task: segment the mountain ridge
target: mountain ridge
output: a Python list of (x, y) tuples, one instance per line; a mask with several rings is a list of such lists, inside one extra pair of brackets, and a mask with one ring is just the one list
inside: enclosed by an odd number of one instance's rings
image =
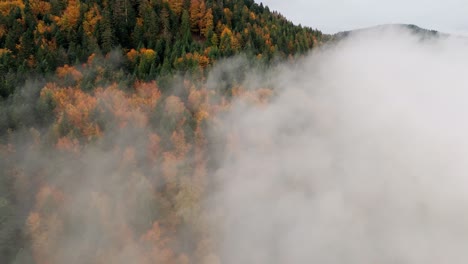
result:
[(417, 34), (423, 37), (434, 37), (447, 36), (450, 34), (443, 33), (435, 30), (425, 29), (413, 24), (393, 23), (395, 24), (382, 24), (374, 26), (367, 27), (349, 30), (338, 32), (332, 35), (332, 39), (342, 39), (348, 37), (350, 34), (366, 32), (375, 31), (389, 30), (402, 28), (409, 30), (412, 34)]

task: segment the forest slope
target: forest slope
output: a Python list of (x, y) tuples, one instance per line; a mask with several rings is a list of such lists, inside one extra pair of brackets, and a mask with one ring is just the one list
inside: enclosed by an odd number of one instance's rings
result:
[(26, 76), (53, 73), (59, 66), (80, 64), (87, 61), (90, 55), (104, 56), (112, 51), (123, 56), (123, 71), (127, 77), (149, 80), (165, 74), (190, 71), (201, 71), (220, 58), (242, 53), (248, 54), (249, 58), (269, 61), (273, 58), (284, 58), (305, 52), (322, 42), (322, 32), (306, 27), (296, 26), (278, 13), (251, 0), (116, 0), (103, 1), (57, 0), (52, 1), (32, 0), (0, 1), (0, 97), (8, 97)]
[[(220, 251), (214, 231), (217, 212), (203, 205), (217, 183), (213, 178), (219, 159), (229, 152), (236, 140), (219, 131), (218, 118), (229, 109), (234, 97), (253, 105), (264, 105), (274, 93), (265, 86), (250, 90), (242, 85), (244, 73), (251, 69), (249, 65), (269, 65), (276, 60), (296, 58), (321, 43), (326, 37), (316, 30), (294, 25), (279, 14), (251, 0), (138, 0), (81, 1), (77, 0), (20, 0), (0, 1), (0, 263), (220, 263)], [(243, 53), (236, 58), (213, 68), (214, 62)]]

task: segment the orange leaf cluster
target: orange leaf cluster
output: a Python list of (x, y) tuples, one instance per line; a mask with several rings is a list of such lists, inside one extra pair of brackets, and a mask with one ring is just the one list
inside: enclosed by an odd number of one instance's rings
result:
[(162, 263), (175, 264), (179, 263), (176, 255), (170, 248), (171, 239), (164, 236), (164, 232), (159, 223), (154, 221), (152, 228), (145, 233), (140, 239), (144, 246), (148, 251), (149, 259), (149, 263)]
[(169, 5), (172, 11), (173, 10), (179, 17), (181, 14), (183, 9), (184, 1), (185, 0), (166, 0), (164, 1), (169, 2)]
[(179, 97), (175, 96), (170, 96), (166, 98), (165, 103), (165, 111), (171, 115), (178, 116), (179, 116), (185, 111), (185, 107), (183, 102), (181, 101)]
[(80, 147), (79, 143), (77, 139), (71, 139), (67, 137), (62, 137), (60, 138), (59, 138), (57, 143), (56, 144), (56, 149), (63, 151), (75, 153), (79, 153)]
[(148, 114), (156, 105), (161, 95), (161, 94), (155, 82), (136, 82), (135, 87), (135, 91), (131, 96), (127, 95), (122, 91), (117, 88), (117, 85), (111, 85), (105, 89), (101, 88), (96, 89), (95, 94), (95, 98), (100, 102), (99, 107), (101, 111), (112, 113), (118, 122), (120, 127), (125, 127), (130, 123), (134, 124), (140, 127), (146, 127), (148, 120)]
[(134, 49), (131, 49), (128, 53), (127, 51), (126, 57), (127, 55), (128, 60), (134, 63), (135, 63), (137, 58), (138, 58), (139, 54), (139, 52)]
[(50, 2), (46, 1), (38, 0), (29, 0), (30, 5), (33, 13), (34, 15), (43, 14), (41, 15), (47, 14), (50, 12), (51, 6)]
[(77, 23), (79, 19), (80, 15), (80, 8), (81, 4), (79, 0), (68, 0), (68, 4), (67, 7), (58, 22), (58, 24), (61, 28), (63, 30), (71, 30)]
[(11, 54), (11, 51), (8, 49), (4, 48), (0, 48), (0, 57), (4, 56), (5, 55)]
[[(33, 257), (36, 263), (55, 263), (55, 251), (58, 246), (59, 239), (57, 239), (63, 230), (63, 222), (59, 216), (58, 212), (64, 201), (64, 195), (56, 189), (49, 186), (43, 186), (36, 196), (36, 202), (35, 209), (29, 215), (26, 221), (27, 232), (31, 239)], [(52, 211), (53, 213), (46, 214), (44, 211)]]
[(9, 0), (5, 1), (0, 1), (0, 13), (4, 16), (8, 16), (8, 15), (11, 11), (13, 8), (18, 7), (22, 10), (24, 9), (25, 5), (23, 1), (21, 0)]
[(155, 107), (161, 96), (161, 93), (155, 81), (145, 82), (137, 81), (135, 84), (135, 92), (132, 96), (131, 101), (133, 107), (139, 107), (144, 108), (150, 112)]
[(180, 159), (184, 158), (186, 154), (187, 154), (191, 147), (185, 140), (185, 136), (183, 131), (174, 131), (171, 136), (171, 140), (173, 144), (175, 149), (175, 153), (177, 158)]
[(59, 78), (64, 78), (68, 76), (70, 76), (76, 81), (78, 81), (82, 79), (83, 77), (82, 73), (75, 68), (66, 64), (66, 65), (57, 68), (56, 73)]
[(180, 63), (182, 63), (186, 61), (194, 61), (203, 69), (204, 69), (210, 64), (210, 60), (206, 55), (202, 55), (197, 52), (193, 53), (186, 53), (184, 57), (178, 58), (177, 62)]
[(97, 4), (94, 4), (85, 14), (85, 18), (83, 23), (83, 27), (84, 31), (88, 36), (92, 36), (96, 28), (97, 23), (102, 19), (102, 17), (99, 11)]
[(47, 96), (47, 93), (51, 93), (56, 103), (56, 107), (55, 111), (58, 116), (58, 123), (62, 122), (64, 118), (68, 118), (68, 121), (76, 128), (81, 131), (84, 136), (100, 135), (100, 130), (98, 126), (88, 121), (91, 114), (95, 109), (97, 105), (97, 100), (96, 98), (85, 93), (81, 90), (76, 88), (59, 88), (55, 85), (49, 83), (41, 92), (41, 97)]

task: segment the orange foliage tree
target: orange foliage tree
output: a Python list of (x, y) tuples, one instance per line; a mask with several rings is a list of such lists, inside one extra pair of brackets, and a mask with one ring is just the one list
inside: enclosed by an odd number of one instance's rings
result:
[(77, 25), (78, 21), (80, 17), (80, 10), (81, 4), (79, 0), (68, 0), (67, 6), (61, 17), (57, 22), (61, 29), (64, 30), (70, 30)]

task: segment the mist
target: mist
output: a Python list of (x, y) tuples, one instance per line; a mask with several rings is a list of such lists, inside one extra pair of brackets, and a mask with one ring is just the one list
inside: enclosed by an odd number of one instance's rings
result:
[(212, 193), (207, 203), (218, 211), (218, 228), (215, 235), (218, 239), (222, 263), (426, 263), (467, 263), (468, 259), (466, 248), (468, 241), (468, 196), (466, 189), (468, 182), (468, 125), (465, 121), (468, 111), (468, 63), (468, 47), (466, 39), (446, 37), (423, 39), (402, 27), (394, 26), (356, 33), (334, 45), (330, 45), (312, 53), (294, 66), (282, 65), (263, 76), (253, 74), (243, 86), (258, 85), (258, 80), (267, 80), (276, 93), (268, 104), (253, 105), (241, 99), (234, 103), (226, 117), (222, 118), (221, 125), (230, 142), (220, 167), (214, 174), (221, 187)]
[[(1, 188), (14, 194), (0, 196), (0, 209), (5, 217), (0, 235), (0, 246), (6, 247), (13, 232), (22, 232), (26, 242), (17, 255), (8, 257), (15, 263), (201, 263), (205, 264), (232, 263), (407, 263), (412, 264), (467, 263), (468, 225), (468, 195), (465, 187), (468, 183), (468, 124), (464, 122), (468, 112), (468, 63), (468, 40), (458, 37), (422, 37), (404, 27), (390, 26), (352, 33), (343, 39), (316, 49), (306, 56), (270, 67), (259, 67), (242, 56), (218, 62), (205, 79), (189, 80), (187, 76), (176, 77), (161, 90), (156, 82), (115, 83), (99, 80), (99, 88), (91, 81), (81, 88), (82, 80), (104, 69), (118, 71), (93, 57), (79, 68), (61, 67), (56, 83), (31, 82), (0, 110), (9, 109), (13, 117), (1, 115), (2, 123), (21, 121), (17, 131), (8, 130), (0, 144)], [(116, 54), (108, 63), (119, 62)], [(40, 92), (39, 105), (32, 105)]]

